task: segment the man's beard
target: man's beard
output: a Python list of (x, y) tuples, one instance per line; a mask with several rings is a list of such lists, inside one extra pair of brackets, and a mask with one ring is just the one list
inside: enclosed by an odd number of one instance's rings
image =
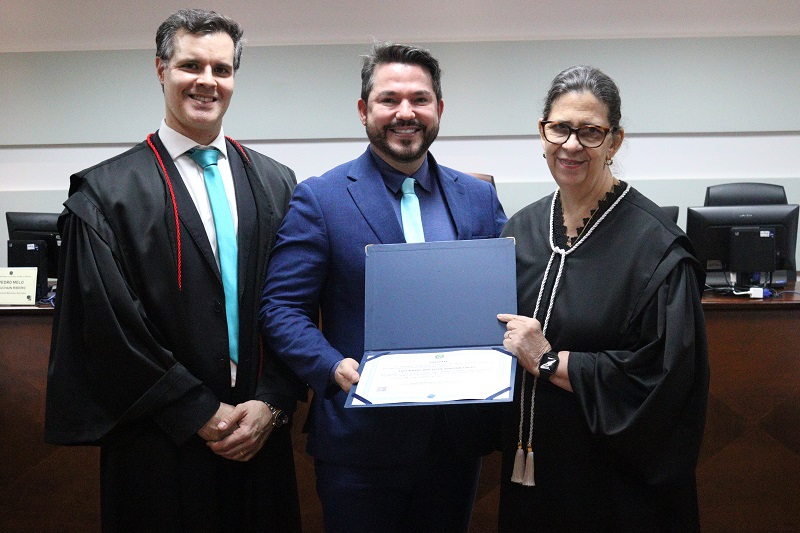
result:
[[(395, 161), (402, 163), (407, 163), (415, 161), (426, 154), (430, 146), (438, 135), (438, 124), (434, 124), (430, 128), (426, 128), (417, 121), (414, 120), (410, 121), (395, 121), (382, 128), (372, 126), (368, 123), (366, 129), (369, 142), (381, 152)], [(388, 130), (394, 128), (401, 128), (404, 127), (417, 127), (421, 129), (423, 136), (419, 146), (415, 149), (413, 145), (415, 140), (409, 139), (401, 141), (402, 149), (398, 149), (389, 143), (388, 138)]]

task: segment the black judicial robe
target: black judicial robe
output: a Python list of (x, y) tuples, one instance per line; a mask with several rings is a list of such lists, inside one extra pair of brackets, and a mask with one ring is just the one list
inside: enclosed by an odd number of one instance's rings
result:
[[(535, 487), (523, 487), (510, 481), (517, 444), (520, 412), (518, 380), (515, 404), (509, 409), (505, 426), (499, 531), (691, 531), (699, 529), (695, 471), (705, 420), (709, 374), (705, 324), (700, 300), (704, 273), (692, 254), (688, 238), (650, 201), (633, 188), (574, 252), (567, 256), (546, 334), (554, 350), (570, 350), (569, 375), (574, 394), (538, 379), (533, 436)], [(502, 235), (516, 238), (519, 314), (532, 316), (551, 249), (549, 243), (551, 195), (523, 209), (509, 220)], [(543, 325), (561, 256), (556, 257), (548, 277), (537, 317)], [(531, 375), (526, 381), (523, 447), (528, 439)]]
[(261, 451), (248, 463), (231, 462), (212, 453), (196, 433), (216, 411), (221, 401), (234, 405), (251, 399), (264, 400), (291, 411), (303, 391), (295, 377), (262, 346), (256, 317), (270, 251), (296, 182), (292, 170), (229, 139), (227, 149), (234, 179), (238, 213), (240, 352), (236, 386), (231, 388), (223, 286), (205, 230), (187, 189), (156, 133), (131, 150), (72, 176), (69, 195), (61, 218), (62, 252), (49, 367), (44, 439), (59, 445), (100, 445), (103, 530), (215, 531), (227, 529), (289, 531), (299, 529), (299, 514), (289, 425), (274, 431)]

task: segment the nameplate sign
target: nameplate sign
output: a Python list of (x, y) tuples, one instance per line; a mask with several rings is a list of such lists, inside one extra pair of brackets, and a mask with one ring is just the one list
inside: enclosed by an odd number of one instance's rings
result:
[(0, 269), (0, 305), (36, 305), (36, 293), (37, 267), (15, 267)]

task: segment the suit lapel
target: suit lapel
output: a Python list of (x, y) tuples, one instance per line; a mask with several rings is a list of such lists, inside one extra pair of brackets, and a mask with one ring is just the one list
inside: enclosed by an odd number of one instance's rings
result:
[(199, 214), (178, 170), (156, 133), (153, 137), (154, 143), (169, 174), (178, 208), (178, 214), (181, 224), (205, 260), (213, 270), (221, 284), (221, 275), (214, 256), (206, 231)]
[(429, 154), (429, 165), (432, 173), (440, 183), (444, 198), (454, 222), (457, 234), (457, 239), (462, 240), (467, 240), (472, 238), (472, 226), (470, 218), (470, 208), (464, 186), (459, 180), (458, 174), (438, 165), (433, 156)]
[(240, 297), (245, 285), (242, 281), (246, 279), (252, 253), (260, 248), (255, 243), (254, 236), (256, 232), (255, 223), (258, 219), (253, 193), (243, 161), (239, 153), (230, 143), (226, 142), (229, 163), (233, 177), (238, 215), (238, 230), (237, 234), (238, 252), (238, 288)]
[(389, 198), (384, 181), (368, 150), (355, 160), (348, 173), (348, 178), (353, 181), (348, 187), (348, 191), (360, 212), (382, 244), (405, 242), (404, 234)]

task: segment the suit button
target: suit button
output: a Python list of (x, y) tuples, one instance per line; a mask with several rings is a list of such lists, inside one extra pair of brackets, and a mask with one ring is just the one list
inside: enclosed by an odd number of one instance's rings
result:
[(221, 313), (222, 309), (222, 304), (219, 302), (214, 302), (213, 308), (215, 313)]
[(223, 369), (227, 367), (228, 365), (228, 360), (223, 358), (221, 358), (217, 360), (217, 362), (218, 368)]

